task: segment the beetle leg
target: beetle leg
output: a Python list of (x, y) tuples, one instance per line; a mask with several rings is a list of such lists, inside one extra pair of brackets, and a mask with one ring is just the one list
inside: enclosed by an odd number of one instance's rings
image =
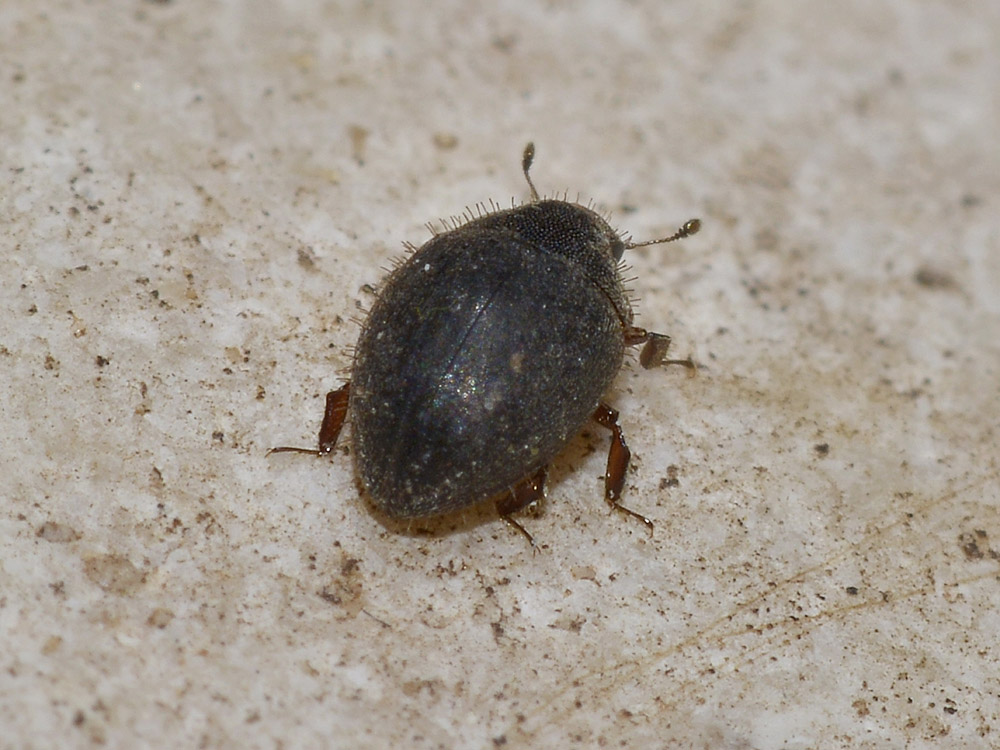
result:
[(606, 404), (600, 403), (592, 416), (595, 421), (612, 432), (612, 437), (605, 477), (605, 499), (612, 509), (625, 513), (643, 522), (652, 534), (654, 524), (646, 517), (622, 505), (620, 500), (631, 455), (618, 420), (619, 412)]
[(324, 416), (319, 433), (317, 449), (311, 449), (287, 446), (276, 447), (269, 450), (267, 454), (282, 452), (292, 452), (305, 453), (320, 456), (329, 454), (334, 448), (346, 418), (349, 401), (350, 383), (348, 382), (336, 391), (332, 391), (327, 394)]
[(346, 382), (340, 389), (327, 393), (324, 416), (318, 438), (318, 454), (329, 454), (334, 447), (344, 424), (348, 410), (350, 389), (350, 382)]
[(629, 346), (644, 344), (639, 356), (640, 363), (646, 370), (661, 365), (683, 365), (693, 372), (697, 369), (690, 356), (685, 359), (665, 359), (672, 339), (668, 335), (652, 332), (636, 327), (630, 327), (625, 334), (625, 343)]
[(547, 467), (543, 466), (534, 473), (522, 479), (504, 495), (499, 498), (495, 504), (497, 511), (501, 518), (513, 528), (526, 537), (533, 549), (537, 551), (537, 546), (532, 536), (514, 519), (512, 515), (544, 497), (544, 485), (547, 475)]

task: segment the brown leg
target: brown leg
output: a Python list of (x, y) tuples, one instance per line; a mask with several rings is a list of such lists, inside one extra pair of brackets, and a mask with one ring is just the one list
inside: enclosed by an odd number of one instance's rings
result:
[(670, 337), (666, 335), (648, 331), (642, 328), (632, 327), (625, 333), (625, 341), (628, 346), (644, 345), (640, 353), (640, 363), (646, 370), (661, 365), (683, 365), (693, 372), (697, 368), (690, 357), (684, 359), (666, 359), (666, 354), (669, 348), (671, 341)]
[(268, 453), (291, 452), (305, 453), (320, 456), (329, 454), (334, 448), (346, 418), (349, 401), (350, 383), (348, 382), (336, 391), (332, 391), (327, 394), (324, 416), (319, 433), (317, 449), (311, 449), (287, 446), (273, 447)]
[(622, 505), (620, 501), (631, 453), (625, 441), (623, 433), (618, 422), (619, 412), (605, 404), (601, 403), (595, 411), (593, 417), (595, 421), (612, 432), (612, 437), (605, 477), (605, 498), (612, 509), (617, 510), (633, 517), (643, 522), (652, 534), (653, 524), (649, 519)]
[(496, 501), (496, 509), (502, 519), (526, 538), (532, 546), (533, 550), (537, 551), (537, 546), (533, 538), (517, 521), (512, 518), (512, 514), (519, 511), (544, 497), (544, 485), (547, 474), (547, 467), (542, 467), (533, 474), (524, 478), (507, 493)]

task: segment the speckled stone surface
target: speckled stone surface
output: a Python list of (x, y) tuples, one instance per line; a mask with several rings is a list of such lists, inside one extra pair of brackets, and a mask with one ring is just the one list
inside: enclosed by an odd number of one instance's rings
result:
[[(996, 461), (1000, 404), (1000, 7), (987, 2), (859, 3), (464, 2), (6, 2), (0, 18), (0, 309), (0, 747), (411, 747), (986, 748), (1000, 745), (1000, 470)], [(673, 335), (677, 354), (693, 354), (701, 372), (623, 370), (612, 393), (634, 454), (626, 502), (655, 521), (655, 534), (606, 510), (600, 495), (607, 433), (590, 428), (553, 464), (547, 504), (524, 522), (543, 548), (537, 556), (487, 508), (431, 523), (396, 526), (374, 516), (358, 493), (350, 457), (265, 456), (271, 445), (314, 443), (325, 393), (346, 378), (359, 321), (386, 266), (428, 235), (423, 225), (485, 200), (526, 199), (518, 158), (526, 140), (538, 145), (534, 176), (541, 191), (592, 199), (638, 239), (662, 235), (693, 215), (705, 221), (702, 233), (680, 244), (629, 253), (641, 324)]]

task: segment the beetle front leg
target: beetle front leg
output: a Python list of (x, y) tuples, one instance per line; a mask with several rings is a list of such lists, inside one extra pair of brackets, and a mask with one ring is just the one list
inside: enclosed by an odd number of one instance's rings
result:
[(618, 420), (620, 412), (601, 402), (592, 417), (599, 424), (612, 432), (612, 436), (605, 476), (605, 499), (612, 509), (625, 513), (643, 522), (652, 534), (654, 524), (646, 517), (622, 505), (620, 500), (631, 455)]
[(690, 356), (685, 359), (665, 359), (672, 339), (668, 335), (652, 332), (636, 327), (630, 327), (625, 334), (625, 343), (629, 346), (636, 346), (640, 344), (644, 344), (639, 357), (640, 363), (646, 370), (661, 365), (681, 365), (692, 371), (696, 371), (696, 366)]

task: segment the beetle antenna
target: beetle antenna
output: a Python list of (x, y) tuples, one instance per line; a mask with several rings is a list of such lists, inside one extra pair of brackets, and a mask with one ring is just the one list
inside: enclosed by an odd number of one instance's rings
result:
[(625, 243), (625, 248), (630, 249), (645, 246), (672, 242), (692, 235), (698, 232), (701, 226), (701, 219), (691, 219), (684, 223), (676, 233), (664, 238), (640, 242), (630, 242)]
[(533, 142), (529, 142), (525, 147), (522, 158), (522, 168), (524, 176), (529, 186), (533, 203), (540, 200), (539, 195), (531, 179), (529, 171), (533, 161), (535, 153), (535, 148)]

